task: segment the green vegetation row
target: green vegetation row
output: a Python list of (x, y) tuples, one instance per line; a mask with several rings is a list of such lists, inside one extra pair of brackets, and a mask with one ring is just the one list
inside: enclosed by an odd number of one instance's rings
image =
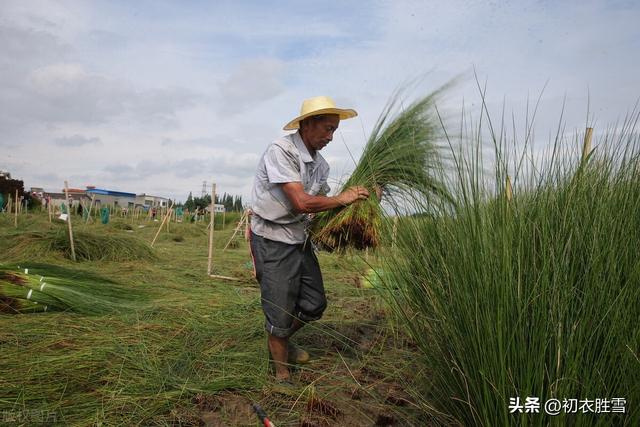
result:
[[(578, 150), (582, 138), (569, 142), (558, 137), (553, 148), (536, 159), (510, 150), (502, 133), (491, 140), (495, 157), (482, 159), (483, 139), (480, 135), (460, 142), (468, 148), (453, 151), (455, 166), (450, 183), (456, 206), (425, 205), (418, 216), (401, 221), (393, 247), (386, 252), (383, 280), (392, 308), (418, 345), (422, 370), (418, 373), (422, 387), (413, 391), (422, 408), (439, 425), (491, 426), (506, 425), (536, 426), (557, 425), (583, 426), (637, 425), (640, 420), (640, 305), (640, 139), (635, 131), (636, 115), (619, 129), (600, 136), (596, 150), (583, 160)], [(591, 399), (591, 411), (581, 408), (574, 415), (565, 407), (556, 417), (544, 413), (546, 400)], [(518, 412), (516, 402), (525, 403), (527, 398), (539, 398), (538, 414)], [(625, 413), (611, 413), (613, 398), (625, 399)], [(595, 413), (595, 399), (607, 399), (609, 413)], [(511, 169), (514, 186), (507, 189), (507, 173)]]

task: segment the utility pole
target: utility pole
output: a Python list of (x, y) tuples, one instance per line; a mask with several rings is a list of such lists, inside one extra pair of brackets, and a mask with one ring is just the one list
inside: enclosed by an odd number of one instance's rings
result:
[(68, 188), (68, 182), (65, 180), (64, 185), (65, 198), (67, 205), (67, 220), (69, 235), (71, 252), (72, 260), (76, 262), (76, 256), (75, 252), (73, 234), (72, 230), (71, 217), (71, 204), (69, 199)]
[(201, 194), (201, 198), (204, 198), (207, 194), (207, 182), (203, 180)]
[(212, 185), (212, 194), (210, 207), (211, 215), (210, 219), (209, 240), (208, 262), (207, 273), (211, 277), (213, 264), (212, 265), (213, 245), (214, 219), (215, 215), (215, 204), (214, 202), (216, 189), (216, 185), (214, 182)]

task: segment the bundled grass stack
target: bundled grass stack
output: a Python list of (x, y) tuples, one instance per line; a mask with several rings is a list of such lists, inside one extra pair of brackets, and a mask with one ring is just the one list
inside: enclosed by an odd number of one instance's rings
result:
[[(499, 425), (635, 425), (640, 418), (640, 327), (640, 260), (637, 255), (640, 238), (640, 137), (632, 132), (637, 116), (618, 133), (607, 135), (588, 162), (581, 162), (579, 153), (561, 149), (559, 140), (547, 164), (530, 164), (533, 174), (518, 176), (511, 201), (504, 196), (506, 157), (503, 141), (496, 141), (495, 174), (490, 178), (475, 155), (457, 162), (459, 181), (456, 215), (425, 215), (402, 224), (395, 249), (386, 256), (384, 281), (390, 302), (418, 345), (423, 372), (419, 381), (423, 386), (414, 394), (438, 425), (492, 426)], [(545, 415), (543, 404), (550, 399), (596, 399), (606, 399), (610, 409), (614, 398), (626, 399), (625, 413), (569, 413), (564, 409), (556, 416)], [(525, 402), (527, 397), (538, 398), (541, 406), (538, 414), (510, 413), (509, 402)], [(479, 150), (482, 139), (475, 141)]]
[[(95, 281), (77, 278), (64, 278), (34, 274), (33, 269), (23, 269), (4, 267), (0, 267), (0, 312), (15, 314), (27, 312), (56, 311), (71, 311), (84, 314), (99, 314), (134, 309), (143, 299), (140, 293), (132, 289), (124, 288), (113, 283)], [(46, 273), (44, 269), (38, 269), (39, 273)]]
[[(118, 261), (153, 260), (155, 256), (151, 247), (145, 242), (133, 236), (91, 232), (78, 230), (74, 232), (74, 236), (76, 259), (80, 261)], [(68, 234), (62, 229), (44, 231), (26, 232), (6, 236), (7, 256), (16, 259), (37, 259), (48, 253), (54, 253), (61, 254), (67, 258), (71, 258), (71, 250)]]
[(438, 176), (441, 162), (440, 149), (437, 144), (441, 128), (435, 107), (436, 100), (447, 87), (444, 87), (416, 101), (407, 108), (401, 108), (401, 90), (395, 93), (383, 111), (366, 145), (361, 158), (352, 174), (342, 187), (341, 191), (352, 186), (364, 186), (369, 190), (370, 196), (367, 200), (342, 208), (335, 209), (317, 214), (312, 225), (312, 237), (320, 245), (330, 250), (339, 250), (349, 247), (360, 249), (379, 246), (381, 224), (384, 213), (380, 203), (383, 196), (398, 201), (410, 195), (427, 200), (437, 197), (448, 199), (446, 190)]

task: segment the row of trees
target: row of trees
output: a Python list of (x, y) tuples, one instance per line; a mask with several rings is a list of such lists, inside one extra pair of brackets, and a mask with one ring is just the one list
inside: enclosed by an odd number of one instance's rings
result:
[[(215, 203), (224, 205), (227, 212), (233, 211), (237, 211), (239, 212), (243, 210), (242, 196), (235, 196), (225, 193), (221, 196), (216, 194)], [(192, 193), (190, 192), (186, 201), (183, 205), (183, 207), (191, 212), (198, 208), (205, 208), (211, 204), (211, 195), (208, 194), (203, 197), (193, 197)]]

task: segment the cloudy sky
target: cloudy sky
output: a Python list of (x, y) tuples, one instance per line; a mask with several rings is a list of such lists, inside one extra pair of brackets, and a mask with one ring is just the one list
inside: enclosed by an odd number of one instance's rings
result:
[(347, 150), (357, 155), (392, 90), (411, 79), (422, 77), (414, 96), (426, 93), (459, 75), (463, 78), (441, 103), (454, 116), (464, 107), (471, 111), (478, 106), (479, 97), (473, 70), (487, 90), (489, 108), (499, 115), (503, 108), (524, 129), (527, 100), (531, 103), (543, 93), (535, 128), (538, 139), (546, 141), (556, 127), (563, 105), (566, 130), (583, 129), (588, 119), (598, 129), (626, 115), (640, 97), (640, 3), (632, 1), (309, 1), (71, 1), (1, 0), (0, 9), (0, 168), (25, 181), (25, 186), (59, 190), (67, 179), (72, 187), (95, 186), (108, 189), (165, 196), (184, 201), (190, 190), (199, 195), (204, 181), (217, 183), (218, 191), (249, 196), (254, 168), (268, 143), (283, 133), (282, 126), (297, 115), (302, 99), (318, 95), (331, 95), (340, 105), (357, 109), (360, 117), (343, 122), (332, 143), (323, 150), (337, 181), (354, 165)]

